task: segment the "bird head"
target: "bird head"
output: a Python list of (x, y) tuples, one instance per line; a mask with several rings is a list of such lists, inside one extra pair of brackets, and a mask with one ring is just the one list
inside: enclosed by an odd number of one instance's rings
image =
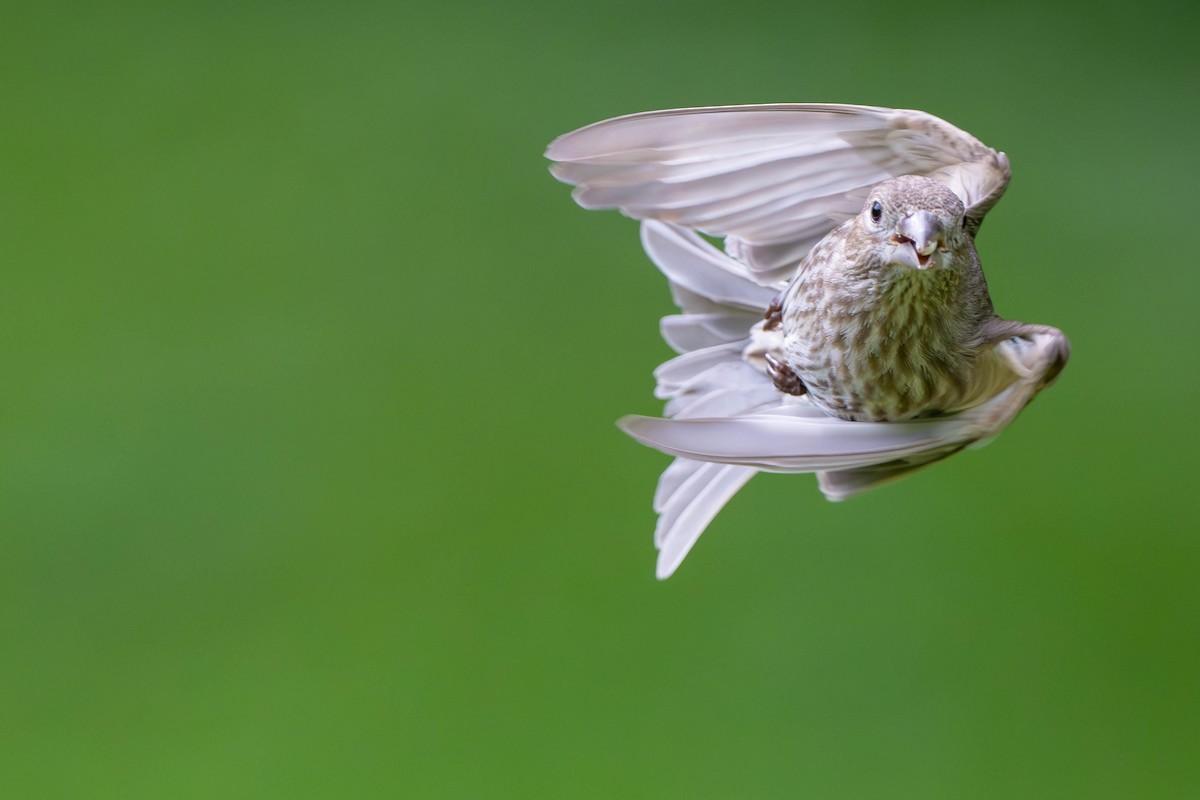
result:
[(912, 175), (907, 175), (882, 182), (872, 189), (858, 220), (861, 230), (874, 242), (876, 251), (881, 253), (885, 263), (899, 265), (922, 271), (945, 268), (952, 263), (955, 252), (964, 245), (968, 237), (964, 229), (964, 205), (958, 196), (945, 185), (933, 179)]

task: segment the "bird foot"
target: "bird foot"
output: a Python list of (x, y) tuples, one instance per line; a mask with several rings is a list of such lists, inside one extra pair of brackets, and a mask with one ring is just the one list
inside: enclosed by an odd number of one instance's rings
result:
[(780, 328), (782, 323), (782, 314), (783, 292), (781, 292), (774, 297), (766, 311), (764, 316), (765, 322), (762, 328), (767, 331), (776, 330)]
[(799, 396), (807, 393), (807, 388), (797, 374), (787, 365), (767, 352), (764, 356), (768, 366), (767, 373), (779, 390), (784, 393)]

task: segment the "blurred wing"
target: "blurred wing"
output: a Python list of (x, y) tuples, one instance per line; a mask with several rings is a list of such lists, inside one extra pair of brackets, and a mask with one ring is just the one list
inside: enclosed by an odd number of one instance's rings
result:
[(924, 112), (852, 105), (776, 104), (668, 110), (623, 116), (587, 126), (556, 139), (546, 151), (556, 178), (577, 187), (573, 196), (585, 209), (617, 208), (634, 218), (663, 220), (726, 239), (726, 249), (749, 267), (752, 279), (763, 285), (790, 277), (797, 263), (820, 238), (861, 209), (870, 188), (884, 179), (906, 174), (922, 174), (943, 182), (960, 196), (967, 208), (968, 228), (974, 233), (985, 214), (1001, 197), (1010, 176), (1007, 158), (951, 124)]

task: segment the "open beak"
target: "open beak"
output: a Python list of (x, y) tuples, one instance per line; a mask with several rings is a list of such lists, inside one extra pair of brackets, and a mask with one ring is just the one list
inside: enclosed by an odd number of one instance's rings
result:
[(944, 230), (941, 223), (935, 215), (927, 211), (917, 211), (904, 218), (900, 223), (891, 241), (898, 246), (896, 253), (899, 260), (917, 269), (923, 270), (938, 266), (940, 260), (935, 257), (936, 252), (945, 250)]

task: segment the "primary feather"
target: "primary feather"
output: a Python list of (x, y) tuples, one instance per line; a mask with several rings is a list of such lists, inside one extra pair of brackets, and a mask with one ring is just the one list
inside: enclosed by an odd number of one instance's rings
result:
[(853, 105), (811, 104), (775, 104), (681, 109), (634, 114), (596, 123), (560, 137), (547, 150), (555, 177), (576, 186), (574, 197), (585, 209), (616, 208), (638, 219), (658, 219), (726, 238), (727, 250), (745, 264), (754, 280), (765, 285), (790, 277), (797, 261), (837, 224), (858, 212), (869, 188), (888, 178), (914, 173), (941, 181), (961, 197), (974, 228), (1003, 193), (1010, 176), (1007, 158), (967, 133), (926, 112)]

